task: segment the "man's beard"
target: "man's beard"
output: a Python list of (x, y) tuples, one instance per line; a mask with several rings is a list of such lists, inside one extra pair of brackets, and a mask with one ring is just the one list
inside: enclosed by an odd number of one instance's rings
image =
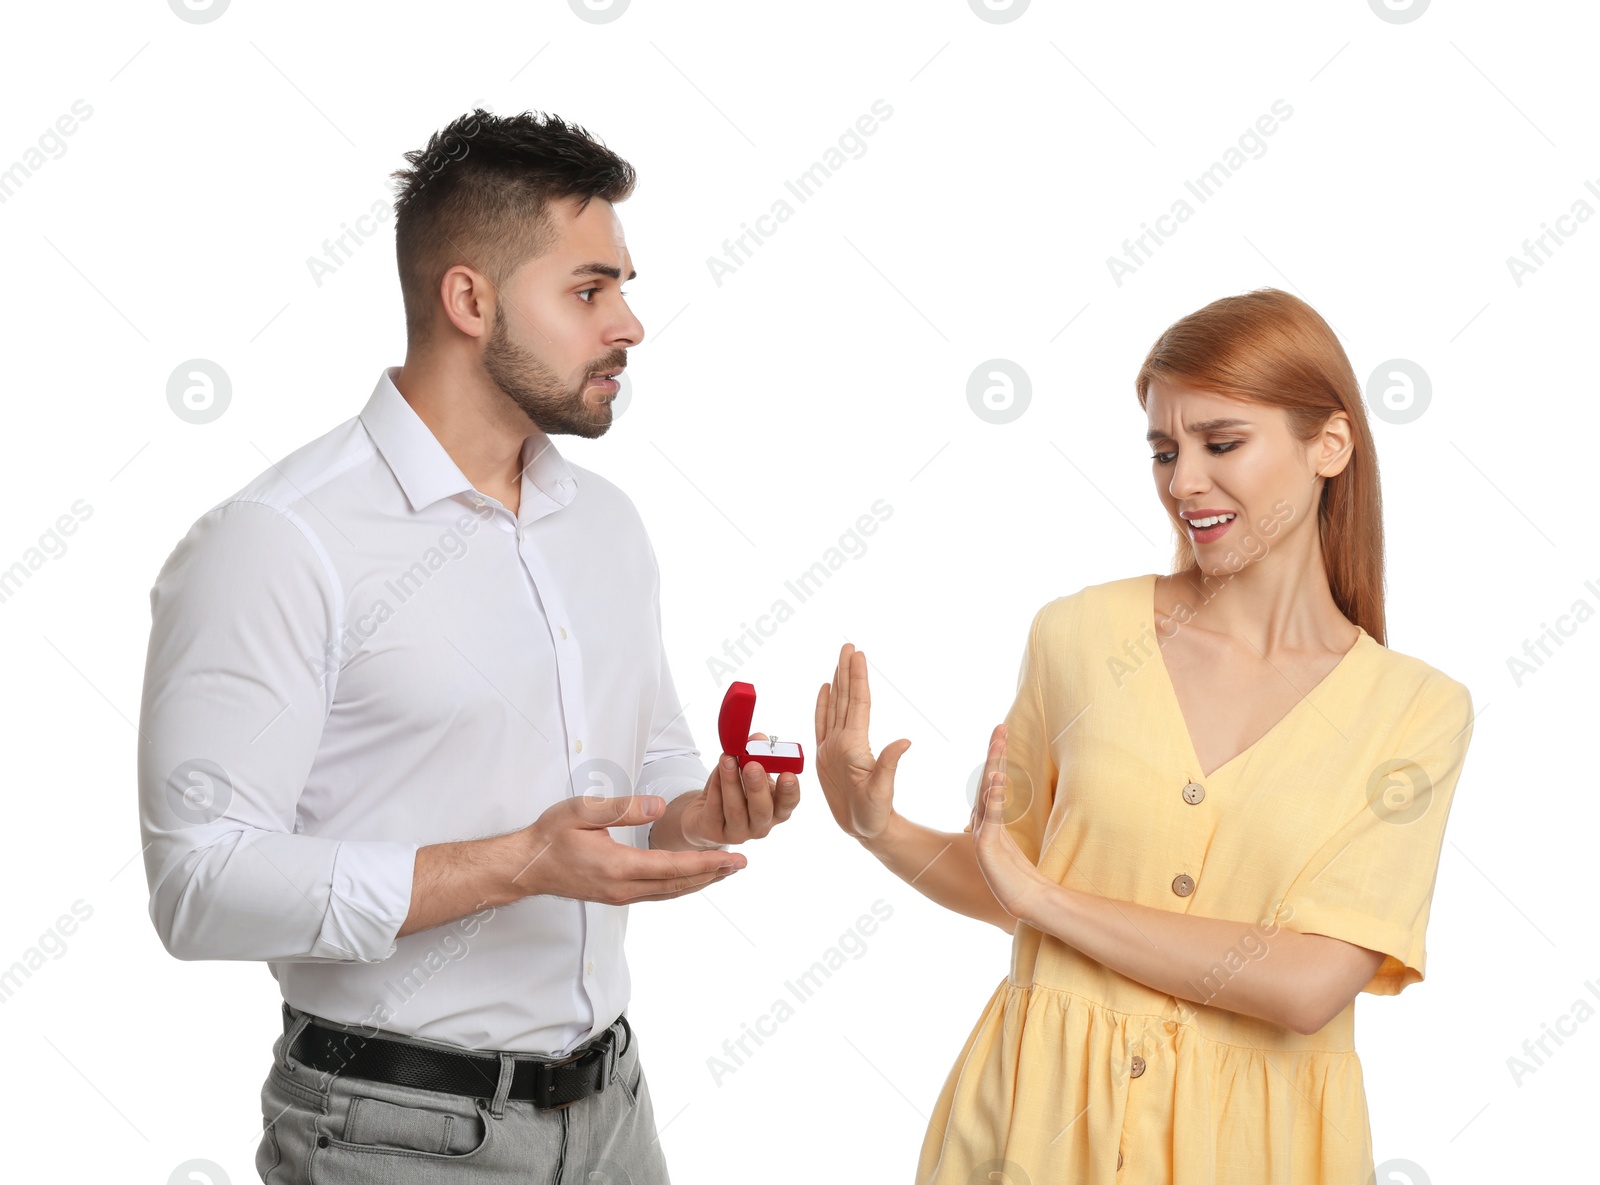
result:
[[(566, 387), (558, 374), (536, 356), (512, 343), (506, 330), (502, 307), (497, 304), (494, 333), (484, 349), (483, 360), (486, 371), (502, 392), (537, 426), (548, 435), (565, 434), (594, 438), (603, 435), (612, 424), (612, 414), (609, 397), (597, 405), (586, 404), (581, 386), (576, 393)], [(590, 373), (622, 367), (627, 359), (620, 350), (593, 364)], [(587, 372), (580, 382), (587, 383), (590, 376)]]

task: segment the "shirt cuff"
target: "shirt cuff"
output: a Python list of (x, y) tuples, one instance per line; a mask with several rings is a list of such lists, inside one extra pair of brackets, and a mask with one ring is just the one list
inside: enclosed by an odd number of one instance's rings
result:
[(683, 793), (704, 788), (710, 777), (710, 773), (696, 756), (679, 755), (657, 759), (646, 764), (642, 770), (637, 793), (659, 795), (669, 802)]
[[(643, 770), (637, 793), (658, 795), (667, 803), (686, 793), (703, 790), (711, 775), (696, 757), (676, 756), (651, 762)], [(639, 829), (638, 846), (649, 849), (654, 821)]]
[(410, 910), (418, 843), (344, 840), (339, 843), (333, 867), (328, 908), (312, 954), (320, 957), (359, 962), (378, 962), (389, 958), (397, 950), (396, 936)]
[(674, 777), (658, 779), (641, 786), (640, 793), (658, 795), (668, 802), (685, 793), (704, 789), (710, 776), (708, 772), (703, 778)]

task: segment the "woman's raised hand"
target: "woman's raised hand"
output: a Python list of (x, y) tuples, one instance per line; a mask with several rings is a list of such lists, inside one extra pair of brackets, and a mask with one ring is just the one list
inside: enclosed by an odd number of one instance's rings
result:
[(817, 746), (815, 764), (816, 775), (837, 823), (848, 834), (860, 840), (872, 840), (884, 831), (893, 815), (893, 781), (899, 760), (912, 743), (907, 739), (894, 740), (875, 760), (868, 742), (870, 695), (866, 656), (847, 642), (842, 648), (832, 684), (823, 684), (819, 691), (815, 714)]

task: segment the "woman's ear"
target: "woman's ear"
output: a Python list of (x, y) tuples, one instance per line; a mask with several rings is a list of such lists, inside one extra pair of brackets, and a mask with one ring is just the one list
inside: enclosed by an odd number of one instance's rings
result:
[(1348, 415), (1342, 411), (1332, 412), (1323, 428), (1317, 443), (1316, 471), (1318, 475), (1327, 478), (1337, 475), (1347, 466), (1353, 454), (1352, 445), (1353, 435)]

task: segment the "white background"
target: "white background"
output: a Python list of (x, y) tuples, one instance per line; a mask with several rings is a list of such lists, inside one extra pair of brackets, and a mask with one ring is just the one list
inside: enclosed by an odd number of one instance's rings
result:
[[(881, 498), (893, 515), (737, 672), (761, 690), (754, 726), (811, 744), (811, 704), (846, 638), (868, 651), (876, 683), (875, 745), (908, 735), (899, 806), (909, 817), (954, 831), (966, 823), (965, 783), (1010, 701), (1029, 620), (1043, 602), (1089, 584), (1168, 568), (1172, 542), (1155, 491), (1132, 380), (1147, 347), (1169, 322), (1220, 296), (1270, 284), (1301, 294), (1335, 326), (1362, 382), (1386, 359), (1411, 359), (1432, 379), (1431, 406), (1407, 425), (1372, 418), (1384, 485), (1390, 643), (1469, 685), (1481, 715), (1446, 835), (1428, 938), (1428, 979), (1397, 998), (1359, 997), (1357, 1027), (1379, 1163), (1403, 1157), (1438, 1182), (1520, 1179), (1589, 1163), (1600, 1023), (1583, 1019), (1519, 1085), (1506, 1061), (1600, 986), (1594, 922), (1594, 661), (1600, 625), (1584, 623), (1519, 687), (1506, 660), (1580, 600), (1600, 607), (1594, 518), (1596, 218), (1518, 285), (1505, 260), (1600, 182), (1591, 6), (1437, 2), (1410, 24), (1384, 21), (1366, 3), (1034, 4), (1011, 23), (983, 21), (966, 3), (752, 5), (636, 2), (613, 23), (583, 21), (563, 2), (439, 5), (234, 3), (211, 24), (147, 3), (34, 5), (8, 11), (0, 168), (21, 160), (79, 98), (94, 110), (0, 205), (8, 385), (0, 568), (19, 560), (79, 498), (93, 514), (1, 607), (10, 803), (0, 967), (11, 964), (80, 899), (93, 913), (0, 1008), (9, 1177), (160, 1182), (195, 1157), (252, 1182), (260, 1087), (279, 1020), (277, 987), (263, 965), (173, 961), (153, 933), (138, 854), (134, 733), (155, 573), (194, 518), (290, 450), (355, 414), (405, 345), (390, 222), (319, 287), (305, 261), (389, 190), (403, 154), (463, 111), (544, 109), (581, 123), (638, 168), (639, 189), (619, 210), (639, 276), (629, 289), (648, 336), (630, 355), (631, 403), (605, 438), (557, 445), (632, 493), (661, 556), (669, 653), (699, 743), (711, 746), (722, 687), (707, 664)], [(928, 904), (840, 834), (808, 774), (799, 811), (734, 879), (706, 893), (631, 911), (632, 1005), (675, 1182), (909, 1181), (934, 1098), (1009, 958), (1006, 935)], [(1141, 269), (1118, 284), (1105, 263), (1281, 98), (1294, 115)], [(706, 1064), (880, 898), (894, 911), (853, 959), (720, 1086)], [(1014, 423), (984, 423), (966, 404), (967, 376), (989, 358), (1012, 359), (1032, 378), (1032, 403)], [(194, 426), (168, 409), (167, 376), (197, 356), (226, 369), (234, 395), (221, 419)], [(881, 98), (894, 112), (808, 203), (784, 190)], [(785, 195), (796, 215), (719, 286), (706, 260)]]

